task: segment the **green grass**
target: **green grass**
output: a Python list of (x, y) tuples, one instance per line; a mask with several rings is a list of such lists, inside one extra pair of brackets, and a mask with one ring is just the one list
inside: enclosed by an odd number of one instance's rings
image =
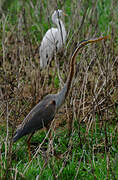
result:
[[(109, 176), (110, 179), (118, 178), (118, 163), (117, 159), (118, 151), (118, 147), (115, 136), (112, 137), (112, 141), (109, 145), (109, 151), (106, 153), (104, 143), (105, 138), (105, 134), (103, 129), (101, 130), (98, 126), (95, 132), (89, 132), (89, 135), (85, 137), (85, 124), (80, 129), (82, 145), (80, 144), (80, 140), (78, 137), (78, 129), (74, 128), (75, 131), (71, 137), (71, 143), (72, 147), (69, 153), (68, 145), (70, 137), (68, 137), (66, 129), (63, 133), (59, 134), (57, 129), (56, 135), (53, 141), (53, 146), (56, 152), (62, 154), (68, 150), (69, 154), (67, 160), (65, 155), (65, 157), (57, 160), (54, 155), (53, 157), (49, 156), (48, 159), (43, 158), (42, 154), (40, 152), (32, 162), (25, 174), (25, 179), (35, 179), (38, 174), (40, 174), (42, 167), (43, 169), (40, 179), (46, 179), (44, 180), (54, 179), (54, 173), (57, 175), (62, 167), (63, 162), (65, 161), (64, 167), (62, 172), (59, 177), (59, 179), (63, 179), (65, 180), (70, 179), (74, 179), (77, 172), (77, 179), (88, 179), (90, 180), (95, 178), (100, 179), (106, 179), (107, 175), (107, 164), (108, 156), (110, 157), (109, 162), (110, 163)], [(27, 145), (26, 141), (26, 137), (24, 137), (13, 145), (12, 156), (12, 167), (17, 169), (20, 174), (23, 173), (28, 163)], [(36, 142), (41, 143), (46, 133), (38, 131), (32, 139), (32, 142)], [(5, 159), (5, 147), (3, 144), (2, 149), (2, 159), (6, 167), (7, 163)], [(108, 139), (114, 134), (114, 129), (111, 125), (108, 132)], [(45, 167), (43, 167), (46, 159), (47, 163)], [(49, 144), (44, 144), (43, 146), (47, 147)], [(2, 170), (3, 175), (6, 170)], [(14, 172), (11, 173), (14, 174)], [(3, 132), (2, 135), (3, 137)]]

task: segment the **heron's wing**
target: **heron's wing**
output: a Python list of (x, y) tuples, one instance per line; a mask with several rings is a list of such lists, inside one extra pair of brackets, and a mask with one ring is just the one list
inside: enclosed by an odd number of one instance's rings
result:
[(44, 101), (35, 106), (30, 112), (24, 120), (22, 124), (20, 125), (16, 131), (16, 133), (13, 139), (14, 143), (16, 141), (23, 136), (33, 132), (37, 130), (47, 126), (53, 119), (55, 114), (56, 108), (56, 104), (54, 100), (50, 100), (49, 102), (45, 101), (47, 102)]

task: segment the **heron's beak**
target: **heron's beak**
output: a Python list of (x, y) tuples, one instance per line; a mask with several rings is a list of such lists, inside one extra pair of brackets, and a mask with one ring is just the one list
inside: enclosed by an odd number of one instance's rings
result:
[(102, 36), (97, 38), (87, 39), (89, 40), (84, 40), (80, 42), (79, 41), (78, 47), (79, 45), (84, 46), (90, 43), (94, 43), (98, 41), (109, 39), (110, 39), (110, 35), (105, 35), (107, 36)]
[(101, 37), (88, 40), (89, 43), (92, 43), (103, 40), (103, 39), (107, 40), (105, 39), (110, 39), (110, 35), (106, 35), (108, 36), (103, 36)]

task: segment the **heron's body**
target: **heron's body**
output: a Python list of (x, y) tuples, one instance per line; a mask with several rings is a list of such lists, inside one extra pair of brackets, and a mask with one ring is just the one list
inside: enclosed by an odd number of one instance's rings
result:
[(104, 37), (102, 37), (95, 39), (86, 40), (80, 43), (73, 54), (72, 58), (71, 58), (69, 75), (68, 76), (67, 80), (64, 86), (59, 93), (55, 94), (50, 94), (48, 95), (33, 108), (26, 117), (20, 126), (18, 127), (14, 136), (13, 139), (14, 142), (21, 138), (21, 137), (34, 132), (44, 127), (46, 127), (50, 124), (54, 117), (56, 112), (61, 106), (64, 102), (69, 92), (70, 88), (72, 84), (72, 80), (74, 76), (75, 70), (75, 59), (79, 50), (87, 44), (89, 43), (93, 43), (97, 41), (99, 41), (103, 39), (107, 39), (108, 37), (106, 36)]
[(66, 39), (66, 32), (65, 27), (63, 23), (60, 19), (60, 18), (62, 15), (62, 10), (57, 10), (53, 13), (52, 18), (53, 23), (58, 27), (56, 28), (52, 28), (48, 30), (43, 38), (42, 42), (41, 43), (40, 50), (39, 54), (40, 52), (40, 66), (41, 68), (45, 68), (47, 65), (52, 59), (55, 53), (58, 52), (62, 51), (63, 47), (64, 43), (65, 45)]
[(23, 136), (27, 135), (28, 134), (32, 133), (38, 130), (44, 128), (42, 127), (46, 127), (50, 124), (54, 117), (56, 112), (61, 105), (63, 104), (67, 90), (66, 85), (66, 83), (64, 87), (58, 94), (50, 94), (48, 95), (34, 107), (26, 117), (22, 123), (17, 129), (14, 137), (13, 140), (15, 142)]
[[(17, 129), (16, 133), (13, 139), (14, 142), (21, 138), (21, 137), (33, 132), (37, 131), (37, 130), (47, 126), (49, 122), (50, 123), (54, 117), (55, 113), (55, 100), (51, 100), (55, 98), (53, 98), (52, 99), (50, 95), (46, 96), (43, 100), (44, 101), (39, 102), (30, 112), (26, 117), (22, 123)], [(45, 112), (49, 113), (48, 114), (48, 117), (47, 114)]]

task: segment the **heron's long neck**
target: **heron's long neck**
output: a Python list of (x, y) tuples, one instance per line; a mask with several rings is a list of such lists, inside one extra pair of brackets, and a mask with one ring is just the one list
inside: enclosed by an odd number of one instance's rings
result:
[(57, 18), (55, 22), (55, 23), (57, 26), (62, 38), (62, 43), (63, 45), (66, 39), (66, 32), (65, 27), (63, 23), (60, 19)]
[(103, 40), (103, 39), (107, 39), (110, 37), (108, 36), (103, 36), (105, 37), (94, 38), (96, 39), (85, 40), (79, 43), (78, 47), (77, 47), (72, 56), (70, 63), (70, 69), (68, 77), (66, 82), (64, 86), (60, 92), (55, 96), (57, 96), (56, 100), (57, 98), (57, 108), (59, 108), (64, 102), (64, 101), (66, 98), (68, 94), (72, 83), (73, 77), (75, 73), (75, 59), (77, 55), (79, 50), (86, 45), (90, 43), (92, 43)]
[(89, 43), (88, 41), (86, 42), (86, 41), (79, 44), (79, 45), (74, 52), (71, 58), (70, 65), (70, 69), (68, 77), (64, 86), (61, 90), (57, 95), (58, 96), (57, 100), (58, 98), (57, 104), (57, 108), (59, 108), (64, 102), (64, 101), (66, 98), (69, 92), (70, 88), (72, 84), (72, 82), (75, 72), (75, 62), (77, 54), (79, 50), (80, 49), (84, 46)]
[(71, 59), (70, 65), (70, 69), (68, 77), (66, 82), (64, 86), (58, 94), (57, 93), (58, 98), (56, 99), (58, 99), (57, 103), (58, 109), (64, 102), (64, 101), (66, 98), (69, 92), (72, 82), (75, 72), (75, 61), (77, 53), (80, 48), (78, 47), (75, 51)]

